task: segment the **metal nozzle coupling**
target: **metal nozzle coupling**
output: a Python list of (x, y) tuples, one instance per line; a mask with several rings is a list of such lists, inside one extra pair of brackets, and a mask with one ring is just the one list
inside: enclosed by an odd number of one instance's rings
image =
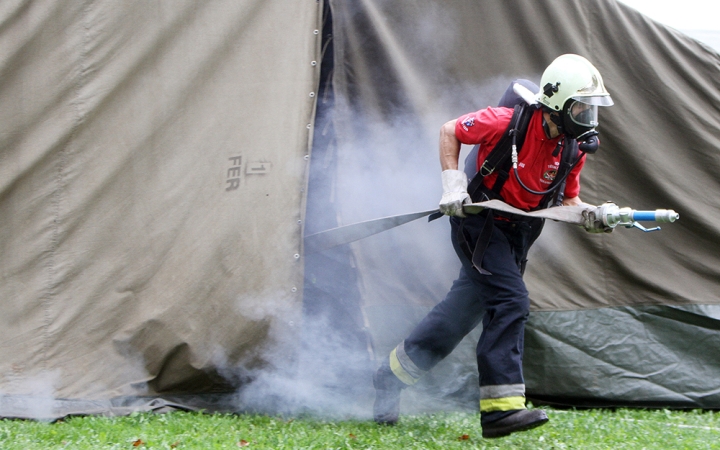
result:
[(655, 221), (660, 222), (667, 223), (671, 223), (679, 219), (679, 214), (673, 210), (660, 209), (655, 211)]

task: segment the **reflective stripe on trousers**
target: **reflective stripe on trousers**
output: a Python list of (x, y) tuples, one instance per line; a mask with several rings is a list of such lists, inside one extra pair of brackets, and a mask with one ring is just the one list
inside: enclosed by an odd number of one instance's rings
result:
[(404, 347), (404, 340), (392, 351), (389, 357), (389, 364), (392, 371), (399, 380), (408, 385), (413, 385), (419, 380), (424, 372), (415, 365), (405, 352)]
[(525, 384), (516, 384), (514, 385), (481, 386), (480, 391), (480, 412), (504, 411), (525, 409)]

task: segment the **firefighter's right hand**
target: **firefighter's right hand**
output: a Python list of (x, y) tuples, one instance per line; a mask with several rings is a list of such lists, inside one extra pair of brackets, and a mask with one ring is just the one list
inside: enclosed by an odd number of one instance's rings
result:
[(455, 170), (444, 170), (442, 173), (442, 178), (443, 194), (439, 206), (440, 211), (445, 215), (461, 217), (466, 217), (462, 207), (465, 203), (471, 203), (471, 199), (467, 191), (468, 181), (467, 176), (463, 171)]

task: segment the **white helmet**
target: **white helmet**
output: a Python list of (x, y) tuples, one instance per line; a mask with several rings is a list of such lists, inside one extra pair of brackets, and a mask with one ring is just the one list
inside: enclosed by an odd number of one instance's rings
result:
[(540, 86), (540, 91), (537, 95), (538, 102), (551, 110), (560, 112), (560, 117), (556, 124), (560, 127), (561, 131), (575, 138), (579, 138), (591, 131), (598, 125), (598, 106), (610, 106), (614, 104), (604, 85), (599, 71), (584, 57), (573, 54), (566, 54), (558, 57), (547, 67), (542, 76)]

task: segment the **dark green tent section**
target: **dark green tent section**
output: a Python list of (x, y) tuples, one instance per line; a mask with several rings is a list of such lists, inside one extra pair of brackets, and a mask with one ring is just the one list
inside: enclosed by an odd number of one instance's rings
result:
[(689, 305), (685, 306), (658, 305), (610, 307), (587, 311), (538, 312), (533, 314), (530, 326), (526, 333), (527, 356), (525, 366), (528, 396), (554, 404), (584, 406), (618, 406), (706, 408), (717, 409), (720, 402), (717, 361), (720, 356), (718, 341), (720, 311), (717, 305)]
[[(558, 404), (720, 407), (720, 296), (720, 199), (716, 195), (720, 165), (720, 55), (701, 44), (612, 0), (393, 1), (385, 0), (234, 0), (198, 3), (190, 0), (42, 2), (5, 3), (0, 9), (0, 317), (0, 417), (56, 418), (69, 414), (124, 414), (137, 409), (202, 408), (209, 410), (311, 410), (369, 417), (372, 398), (370, 375), (374, 367), (446, 292), (460, 267), (449, 243), (447, 220), (419, 221), (319, 253), (304, 255), (302, 236), (359, 221), (435, 208), (441, 194), (437, 144), (439, 126), (461, 114), (495, 104), (513, 78), (539, 79), (543, 68), (560, 53), (585, 55), (599, 68), (617, 105), (601, 113), (601, 150), (589, 159), (582, 176), (582, 200), (596, 205), (607, 200), (640, 209), (672, 208), (681, 219), (652, 234), (620, 228), (609, 235), (588, 235), (578, 228), (551, 221), (531, 253), (526, 279), (533, 303), (526, 339), (526, 378), (529, 397)], [(477, 407), (477, 373), (473, 363), (477, 329), (416, 388), (404, 392), (404, 412)]]

